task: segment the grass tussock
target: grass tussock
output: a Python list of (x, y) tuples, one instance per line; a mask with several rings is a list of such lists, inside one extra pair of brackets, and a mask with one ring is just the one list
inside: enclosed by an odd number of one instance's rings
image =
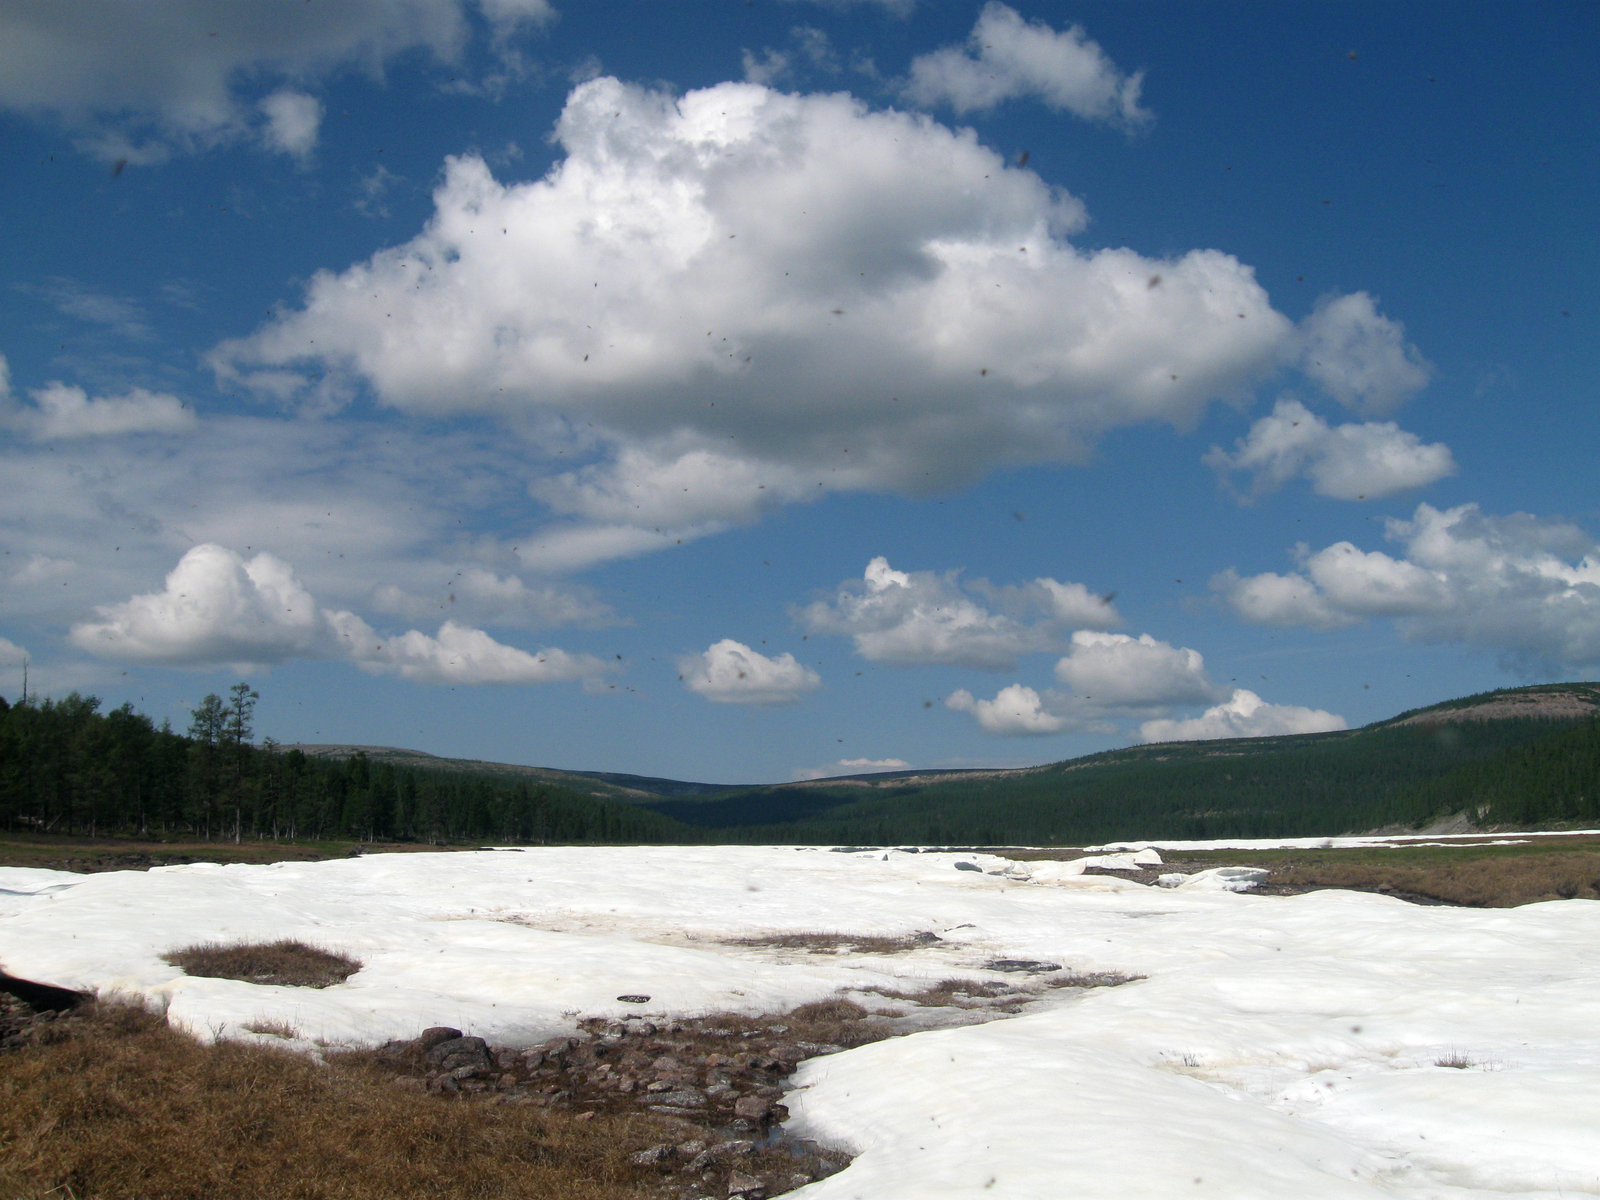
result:
[(282, 939), (268, 943), (241, 943), (237, 944), (203, 943), (177, 950), (163, 956), (165, 961), (192, 976), (230, 979), (259, 984), (321, 988), (339, 984), (361, 969), (361, 963), (350, 956), (312, 946), (294, 939)]
[(833, 954), (850, 952), (866, 954), (892, 954), (903, 953), (938, 943), (942, 940), (930, 931), (895, 937), (891, 936), (856, 934), (832, 931), (799, 931), (795, 932), (728, 939), (726, 944), (766, 949), (794, 950), (818, 954)]
[(294, 1039), (298, 1037), (298, 1030), (288, 1022), (262, 1018), (247, 1023), (242, 1027), (248, 1032), (287, 1039)]
[(586, 1119), (517, 1105), (449, 1102), (394, 1086), (391, 1077), (358, 1066), (326, 1066), (275, 1048), (223, 1042), (207, 1046), (168, 1028), (161, 1017), (126, 1007), (99, 1004), (55, 1025), (50, 1036), (6, 1055), (0, 1073), (0, 1196), (196, 1200), (405, 1200), (445, 1196), (488, 1200), (643, 1200), (655, 1175), (629, 1162), (629, 1155), (659, 1139), (659, 1130), (647, 1120), (594, 1114)]
[(1348, 862), (1288, 863), (1274, 869), (1267, 880), (1267, 891), (1303, 891), (1324, 888), (1343, 888), (1390, 893), (1403, 898), (1474, 907), (1513, 907), (1527, 903), (1563, 899), (1600, 899), (1600, 855), (1591, 852), (1573, 851), (1481, 858), (1421, 865)]

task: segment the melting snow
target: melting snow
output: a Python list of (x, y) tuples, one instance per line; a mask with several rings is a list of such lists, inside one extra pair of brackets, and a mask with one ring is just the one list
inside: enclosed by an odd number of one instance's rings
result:
[[(143, 997), (201, 1036), (235, 1036), (255, 1018), (289, 1021), (308, 1039), (369, 1043), (448, 1023), (503, 1043), (543, 1039), (582, 1016), (778, 1009), (846, 990), (905, 990), (950, 976), (1015, 980), (982, 969), (996, 958), (1047, 960), (1075, 972), (1113, 971), (1149, 977), (1118, 988), (1053, 991), (1012, 1019), (920, 1033), (806, 1062), (793, 1080), (791, 1129), (856, 1152), (851, 1168), (794, 1194), (807, 1200), (1088, 1197), (1525, 1198), (1600, 1194), (1600, 903), (1572, 899), (1498, 911), (1413, 906), (1383, 896), (1329, 891), (1275, 898), (1227, 890), (1249, 880), (1212, 870), (1163, 888), (1081, 871), (1090, 863), (1013, 862), (990, 855), (741, 848), (547, 848), (250, 866), (196, 865), (86, 876), (0, 868), (0, 967), (28, 979)], [(184, 977), (160, 955), (195, 941), (300, 938), (353, 954), (366, 965), (343, 985), (318, 991)], [(818, 931), (900, 937), (931, 930), (943, 940), (895, 955), (730, 945), (730, 938)], [(1143, 842), (1099, 849), (1133, 859)]]

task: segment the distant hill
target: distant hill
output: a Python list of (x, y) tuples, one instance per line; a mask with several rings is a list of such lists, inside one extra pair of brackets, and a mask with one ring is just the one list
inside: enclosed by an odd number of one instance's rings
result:
[(553, 784), (601, 798), (632, 802), (726, 791), (731, 785), (706, 784), (618, 773), (591, 771), (566, 771), (525, 765), (440, 757), (420, 751), (394, 747), (352, 744), (295, 744), (281, 746), (284, 751), (297, 750), (312, 758), (348, 759), (362, 752), (371, 763), (438, 771), (455, 771), (475, 775)]
[(705, 841), (1078, 845), (1111, 839), (1318, 836), (1396, 827), (1419, 827), (1452, 815), (1487, 826), (1600, 822), (1600, 732), (1600, 688), (1600, 684), (1576, 682), (1491, 691), (1412, 710), (1356, 730), (1279, 737), (1140, 745), (1028, 768), (996, 770), (910, 770), (768, 785), (726, 786), (599, 772), (578, 772), (450, 759), (384, 747), (301, 746), (305, 753), (346, 758), (361, 749), (374, 762), (532, 779), (635, 805), (680, 823)]

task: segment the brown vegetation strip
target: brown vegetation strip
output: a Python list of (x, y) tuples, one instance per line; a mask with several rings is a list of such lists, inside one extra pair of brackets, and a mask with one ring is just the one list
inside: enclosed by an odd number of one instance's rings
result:
[(1583, 851), (1481, 858), (1420, 866), (1330, 862), (1299, 864), (1291, 862), (1273, 868), (1262, 891), (1290, 894), (1326, 888), (1342, 888), (1389, 893), (1403, 898), (1474, 907), (1511, 907), (1534, 902), (1573, 898), (1600, 899), (1600, 855)]
[(659, 1028), (647, 1020), (584, 1022), (580, 1036), (557, 1038), (533, 1049), (496, 1048), (444, 1028), (372, 1051), (329, 1053), (326, 1067), (283, 1049), (233, 1043), (204, 1046), (139, 1009), (89, 1004), (69, 1014), (39, 1013), (0, 992), (0, 1193), (6, 1200), (50, 1196), (232, 1199), (421, 1197), (668, 1198), (740, 1194), (751, 1200), (778, 1195), (840, 1169), (849, 1157), (808, 1142), (767, 1137), (784, 1115), (780, 1083), (803, 1058), (892, 1035), (888, 1024), (845, 999), (803, 1005), (780, 1019), (718, 1014)]
[(490, 1200), (559, 1197), (572, 1200), (628, 1200), (654, 1195), (652, 1174), (629, 1162), (629, 1151), (650, 1143), (654, 1131), (638, 1119), (598, 1117), (582, 1122), (529, 1107), (452, 1104), (394, 1086), (373, 1072), (324, 1067), (296, 1054), (232, 1042), (205, 1046), (166, 1027), (161, 1018), (135, 1009), (103, 1005), (45, 1023), (45, 1032), (0, 1058), (0, 1195), (10, 1198), (160, 1198), (164, 1200), (405, 1200), (448, 1196)]
[(900, 953), (939, 943), (942, 939), (930, 931), (900, 936), (869, 935), (827, 931), (797, 931), (785, 933), (726, 939), (725, 944), (759, 948), (802, 950), (811, 953), (837, 953), (847, 951), (870, 954), (887, 954)]

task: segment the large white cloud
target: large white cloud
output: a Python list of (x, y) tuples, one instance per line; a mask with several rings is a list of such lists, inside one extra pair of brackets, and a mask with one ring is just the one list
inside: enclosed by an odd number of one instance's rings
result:
[(1576, 525), (1519, 514), (1503, 517), (1484, 515), (1474, 503), (1443, 510), (1421, 503), (1410, 521), (1389, 520), (1386, 535), (1405, 549), (1398, 557), (1340, 542), (1314, 554), (1302, 547), (1302, 570), (1284, 575), (1270, 572), (1245, 578), (1230, 570), (1215, 576), (1211, 585), (1240, 616), (1254, 623), (1332, 627), (1380, 616), (1396, 617), (1403, 636), (1422, 642), (1461, 642), (1499, 650), (1508, 662), (1564, 670), (1600, 664), (1600, 544)]
[[(407, 51), (423, 50), (443, 62), (458, 62), (470, 35), (467, 0), (349, 0), (285, 3), (274, 0), (162, 0), (158, 4), (113, 0), (10, 0), (0, 5), (0, 108), (57, 118), (84, 132), (101, 154), (140, 163), (160, 160), (175, 146), (203, 145), (246, 133), (252, 117), (239, 92), (264, 78), (308, 82), (349, 66), (378, 75), (387, 61)], [(543, 24), (555, 14), (547, 0), (478, 0), (475, 5), (501, 42), (520, 26)], [(297, 155), (315, 138), (307, 105), (280, 102), (266, 110), (268, 143)]]
[(794, 614), (809, 632), (851, 636), (857, 652), (871, 661), (900, 666), (950, 664), (989, 670), (1010, 670), (1022, 654), (1058, 649), (1071, 626), (1104, 628), (1121, 623), (1113, 604), (1080, 585), (1043, 578), (1023, 587), (997, 588), (975, 582), (969, 590), (987, 594), (1012, 612), (993, 612), (963, 589), (955, 573), (897, 571), (880, 555), (869, 562), (861, 582), (845, 581), (831, 600), (818, 600)]
[(983, 731), (1000, 736), (1033, 736), (1059, 733), (1069, 728), (1072, 723), (1069, 718), (1050, 712), (1040, 694), (1032, 688), (1018, 683), (1001, 688), (993, 700), (975, 699), (967, 689), (959, 689), (946, 699), (945, 704), (950, 709), (971, 714)]
[(821, 676), (797, 661), (791, 652), (771, 658), (735, 640), (725, 638), (714, 644), (701, 654), (682, 658), (678, 665), (687, 688), (713, 702), (773, 706), (794, 703), (821, 685)]
[(993, 0), (984, 7), (965, 47), (948, 47), (914, 59), (904, 93), (909, 100), (924, 105), (947, 104), (958, 113), (990, 109), (1007, 100), (1032, 97), (1057, 110), (1067, 110), (1082, 118), (1135, 126), (1148, 122), (1151, 113), (1139, 106), (1142, 72), (1126, 76), (1076, 24), (1059, 33), (1042, 21), (1027, 22), (1011, 7)]
[(1416, 435), (1401, 429), (1393, 422), (1346, 423), (1333, 428), (1295, 399), (1279, 399), (1271, 414), (1256, 421), (1245, 438), (1239, 439), (1232, 454), (1214, 446), (1204, 461), (1225, 477), (1233, 471), (1252, 472), (1251, 494), (1258, 495), (1275, 489), (1302, 472), (1318, 494), (1345, 500), (1372, 500), (1433, 483), (1457, 472), (1449, 447), (1442, 443), (1424, 444)]
[(1078, 202), (960, 132), (918, 114), (872, 110), (847, 95), (785, 95), (757, 85), (729, 83), (676, 97), (600, 77), (574, 88), (555, 131), (566, 155), (542, 180), (503, 186), (475, 156), (449, 160), (428, 227), (414, 239), (341, 272), (315, 275), (302, 306), (213, 352), (221, 377), (315, 406), (338, 405), (362, 383), (384, 404), (424, 415), (495, 413), (522, 427), (545, 460), (533, 493), (564, 517), (549, 560), (583, 564), (604, 553), (636, 554), (757, 517), (766, 507), (843, 490), (934, 491), (968, 483), (1003, 465), (1079, 461), (1104, 430), (1150, 420), (1189, 425), (1213, 398), (1234, 395), (1290, 358), (1300, 336), (1237, 259), (1205, 249), (1158, 261), (1125, 249), (1078, 251), (1064, 239), (1083, 219)]
[(1140, 727), (1141, 738), (1147, 742), (1185, 741), (1273, 736), (1342, 730), (1348, 727), (1344, 718), (1331, 712), (1297, 706), (1269, 704), (1253, 692), (1241, 688), (1234, 690), (1230, 699), (1205, 711), (1201, 716), (1188, 719), (1154, 719), (1143, 722)]
[(1403, 325), (1379, 313), (1375, 299), (1364, 291), (1324, 298), (1301, 324), (1303, 370), (1339, 402), (1365, 415), (1383, 415), (1392, 411), (1426, 385), (1434, 370), (1415, 346), (1405, 341)]
[(246, 560), (222, 545), (203, 544), (190, 549), (167, 576), (164, 591), (135, 595), (124, 602), (100, 607), (97, 619), (74, 624), (70, 639), (81, 648), (104, 658), (179, 666), (231, 664), (269, 665), (295, 658), (342, 658), (373, 672), (391, 673), (423, 683), (532, 683), (597, 678), (610, 667), (598, 658), (548, 649), (533, 654), (495, 641), (483, 632), (446, 620), (435, 638), (414, 630), (385, 640), (353, 612), (321, 609), (287, 563), (265, 552)]
[(1119, 634), (1079, 630), (1073, 634), (1071, 652), (1056, 663), (1055, 678), (1098, 708), (1132, 707), (1200, 703), (1220, 698), (1219, 689), (1206, 672), (1202, 655), (1193, 649), (1175, 647), (1146, 633), (1137, 638)]

